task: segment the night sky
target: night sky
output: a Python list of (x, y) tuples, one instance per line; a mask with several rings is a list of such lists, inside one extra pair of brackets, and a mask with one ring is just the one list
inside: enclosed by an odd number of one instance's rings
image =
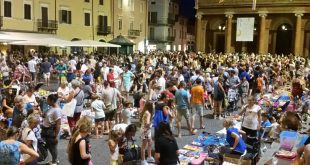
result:
[(194, 19), (195, 17), (195, 10), (194, 8), (195, 4), (195, 0), (180, 0), (180, 11), (181, 15), (188, 17), (190, 19)]

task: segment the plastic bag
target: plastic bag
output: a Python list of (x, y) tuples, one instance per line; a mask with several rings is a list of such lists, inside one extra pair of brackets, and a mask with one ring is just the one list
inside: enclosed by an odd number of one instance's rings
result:
[(74, 111), (76, 107), (77, 102), (76, 99), (72, 99), (69, 103), (64, 104), (62, 111), (62, 114), (70, 117), (73, 117), (74, 113)]

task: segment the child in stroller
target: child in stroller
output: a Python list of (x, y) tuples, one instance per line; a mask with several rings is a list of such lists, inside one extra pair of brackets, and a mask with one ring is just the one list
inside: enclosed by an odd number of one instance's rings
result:
[(226, 108), (226, 116), (230, 116), (232, 112), (237, 111), (238, 109), (237, 105), (238, 101), (238, 93), (237, 89), (229, 89), (228, 92), (227, 98), (228, 102), (228, 106)]

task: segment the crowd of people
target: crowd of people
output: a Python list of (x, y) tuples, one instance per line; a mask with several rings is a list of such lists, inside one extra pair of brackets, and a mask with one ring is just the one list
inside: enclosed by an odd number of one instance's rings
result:
[[(242, 155), (245, 149), (246, 138), (256, 136), (264, 127), (272, 125), (276, 133), (282, 130), (300, 130), (302, 121), (299, 116), (307, 115), (310, 104), (306, 102), (310, 83), (310, 65), (307, 59), (290, 55), (285, 56), (281, 55), (229, 54), (212, 54), (188, 52), (167, 52), (155, 51), (147, 54), (137, 53), (130, 55), (103, 55), (99, 53), (84, 55), (57, 56), (53, 54), (41, 54), (37, 52), (31, 52), (27, 55), (20, 56), (20, 53), (10, 52), (0, 58), (0, 72), (2, 100), (0, 136), (0, 164), (25, 164), (34, 165), (46, 157), (47, 148), (52, 157), (50, 164), (60, 163), (57, 157), (57, 146), (60, 134), (67, 131), (69, 141), (67, 149), (69, 163), (76, 165), (83, 164), (87, 165), (91, 163), (91, 157), (90, 139), (95, 138), (99, 139), (108, 134), (109, 138), (110, 164), (115, 165), (134, 160), (142, 161), (142, 164), (155, 163), (162, 165), (173, 165), (178, 164), (178, 147), (175, 137), (181, 138), (181, 120), (185, 119), (189, 135), (195, 135), (199, 130), (204, 130), (207, 124), (206, 114), (211, 113), (213, 118), (219, 120), (225, 119), (222, 126), (227, 128), (227, 140), (231, 146), (228, 152)], [(280, 116), (274, 116), (266, 113), (258, 103), (266, 93), (275, 94), (286, 86), (290, 94), (294, 112), (285, 112)], [(69, 126), (69, 130), (62, 130), (63, 108), (69, 105), (73, 106), (73, 115), (65, 117)], [(241, 130), (233, 129), (233, 118), (242, 118)], [(306, 142), (304, 147), (299, 150), (300, 156), (309, 154), (310, 147)], [(135, 144), (134, 137), (139, 128), (141, 134), (142, 144)], [(91, 117), (80, 115), (88, 108), (95, 114)], [(41, 87), (49, 92), (48, 96), (41, 96), (38, 91)], [(198, 116), (199, 126), (194, 124)], [(306, 162), (310, 163), (309, 158), (304, 156)], [(154, 140), (155, 154), (152, 154)], [(276, 138), (275, 132), (271, 137)]]

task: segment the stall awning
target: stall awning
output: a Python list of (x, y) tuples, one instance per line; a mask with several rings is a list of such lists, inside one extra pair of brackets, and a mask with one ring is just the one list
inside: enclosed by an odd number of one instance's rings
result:
[(65, 47), (72, 46), (70, 41), (65, 40), (57, 38), (45, 38), (41, 39), (35, 39), (23, 41), (18, 41), (12, 42), (9, 44), (18, 45), (25, 45), (42, 46), (48, 46), (52, 47), (56, 46), (61, 47)]
[(120, 45), (112, 44), (104, 42), (102, 42), (91, 40), (79, 40), (77, 41), (72, 41), (71, 44), (72, 46), (83, 47), (121, 47)]
[(9, 36), (9, 39), (17, 41), (19, 40), (20, 41), (25, 40), (23, 41), (29, 40), (33, 40), (47, 38), (60, 38), (56, 36), (58, 35), (48, 34), (33, 33), (21, 32), (6, 32), (4, 31), (0, 33), (0, 41), (1, 39), (1, 35)]

